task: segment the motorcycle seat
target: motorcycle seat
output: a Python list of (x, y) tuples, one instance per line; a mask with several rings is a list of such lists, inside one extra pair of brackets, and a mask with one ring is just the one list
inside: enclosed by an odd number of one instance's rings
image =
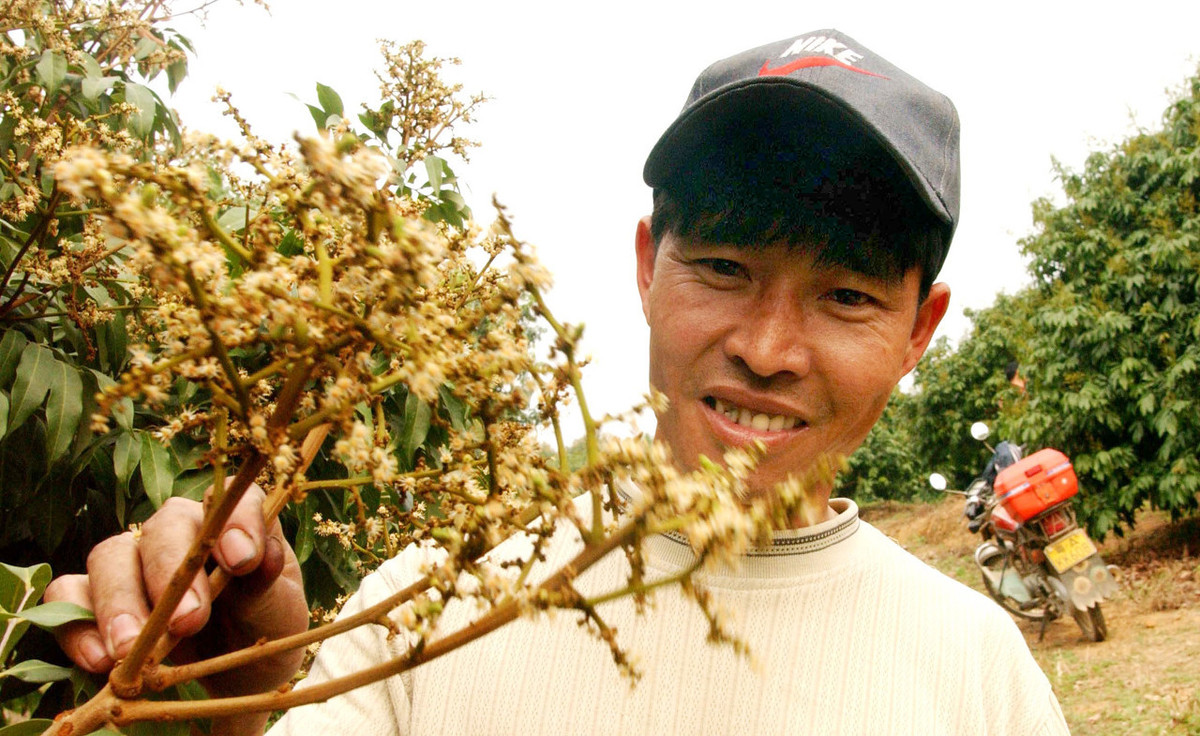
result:
[(1003, 506), (998, 505), (993, 508), (991, 515), (992, 522), (997, 529), (1008, 532), (1015, 532), (1017, 528), (1021, 525)]

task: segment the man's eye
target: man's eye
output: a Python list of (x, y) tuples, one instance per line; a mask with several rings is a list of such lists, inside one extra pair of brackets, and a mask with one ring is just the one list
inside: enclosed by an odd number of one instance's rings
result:
[(840, 305), (847, 306), (862, 306), (870, 303), (874, 301), (871, 296), (863, 292), (857, 290), (846, 288), (839, 288), (829, 292), (828, 298)]
[(707, 258), (697, 261), (704, 265), (717, 275), (729, 277), (735, 277), (743, 274), (743, 268), (739, 263), (730, 260), (718, 258)]

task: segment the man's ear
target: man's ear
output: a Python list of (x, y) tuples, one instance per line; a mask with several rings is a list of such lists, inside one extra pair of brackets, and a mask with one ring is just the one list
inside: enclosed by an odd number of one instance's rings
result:
[(637, 263), (637, 283), (644, 315), (648, 321), (650, 316), (649, 293), (654, 274), (656, 251), (657, 251), (651, 231), (650, 216), (645, 216), (639, 220), (636, 231), (635, 244)]
[(913, 369), (926, 350), (938, 326), (948, 310), (950, 295), (949, 285), (942, 283), (935, 283), (931, 287), (928, 295), (918, 308), (903, 365), (903, 373), (906, 374)]

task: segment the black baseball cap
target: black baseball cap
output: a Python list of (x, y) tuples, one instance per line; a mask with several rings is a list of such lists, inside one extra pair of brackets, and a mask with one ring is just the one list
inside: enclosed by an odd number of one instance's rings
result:
[(809, 149), (796, 159), (798, 167), (816, 157), (835, 170), (840, 160), (857, 161), (848, 151), (866, 145), (876, 145), (893, 159), (916, 195), (942, 226), (944, 248), (948, 246), (958, 221), (960, 196), (959, 119), (950, 100), (837, 30), (820, 30), (761, 46), (714, 63), (699, 75), (679, 116), (661, 136), (645, 163), (643, 178), (652, 188), (668, 185), (675, 176), (686, 175), (690, 162), (731, 136), (745, 135), (747, 128), (768, 129), (773, 145)]

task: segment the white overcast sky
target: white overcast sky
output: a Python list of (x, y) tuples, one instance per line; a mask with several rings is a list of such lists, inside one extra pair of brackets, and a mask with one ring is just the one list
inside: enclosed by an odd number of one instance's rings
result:
[(622, 411), (646, 391), (646, 333), (634, 281), (633, 238), (635, 221), (650, 210), (650, 193), (640, 179), (646, 153), (679, 110), (694, 78), (710, 62), (757, 45), (818, 29), (837, 28), (953, 99), (962, 120), (962, 220), (941, 278), (952, 286), (953, 305), (940, 333), (958, 339), (969, 325), (961, 309), (987, 307), (997, 291), (1017, 289), (1027, 278), (1016, 241), (1031, 230), (1030, 202), (1057, 193), (1051, 158), (1079, 169), (1088, 151), (1120, 140), (1139, 127), (1157, 126), (1171, 89), (1178, 88), (1200, 61), (1200, 1), (1186, 0), (1126, 2), (1049, 0), (996, 2), (863, 0), (818, 3), (759, 0), (723, 2), (504, 2), (471, 0), (415, 3), (387, 0), (273, 0), (271, 12), (226, 1), (212, 8), (203, 27), (185, 18), (174, 24), (192, 38), (198, 53), (187, 81), (170, 101), (189, 127), (231, 135), (210, 97), (218, 84), (227, 89), (260, 135), (276, 141), (313, 129), (308, 113), (290, 94), (314, 102), (316, 81), (336, 88), (352, 112), (363, 102), (377, 103), (378, 39), (425, 40), (434, 55), (460, 57), (456, 80), (491, 97), (466, 135), (482, 142), (467, 166), (456, 167), (478, 218), (487, 220), (493, 193), (508, 207), (519, 237), (532, 242), (556, 279), (549, 301), (561, 320), (586, 323), (585, 348), (595, 357), (584, 377), (593, 411)]

